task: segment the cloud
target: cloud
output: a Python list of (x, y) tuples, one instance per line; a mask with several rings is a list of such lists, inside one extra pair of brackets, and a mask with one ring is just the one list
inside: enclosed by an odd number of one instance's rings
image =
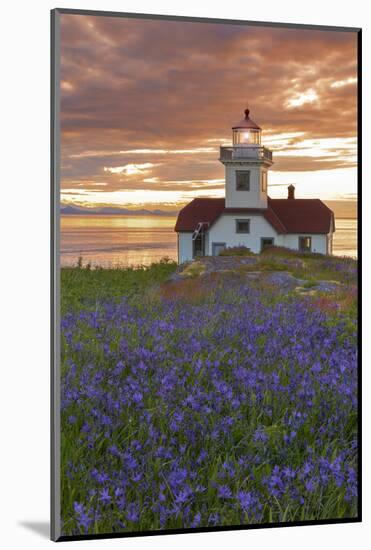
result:
[(129, 176), (134, 175), (142, 174), (147, 172), (159, 164), (148, 163), (136, 164), (132, 164), (128, 164), (123, 166), (109, 167), (104, 167), (103, 170), (112, 174), (124, 174)]
[(180, 154), (184, 155), (208, 153), (217, 151), (212, 147), (199, 147), (201, 148), (185, 149), (130, 149), (126, 150), (114, 151), (84, 151), (80, 153), (72, 154), (68, 158), (80, 158), (97, 157), (101, 157), (108, 154), (117, 156), (122, 155), (159, 155)]
[(357, 83), (357, 78), (353, 77), (350, 77), (345, 80), (336, 81), (331, 84), (332, 89), (333, 88), (337, 88), (345, 86), (350, 85)]
[(311, 88), (305, 92), (299, 94), (292, 98), (288, 99), (286, 104), (288, 108), (298, 107), (303, 105), (306, 103), (313, 103), (314, 101), (318, 101), (319, 98), (316, 91), (315, 90)]
[[(355, 166), (355, 144), (348, 142), (356, 137), (356, 33), (348, 32), (246, 26), (242, 25), (118, 18), (63, 14), (61, 20), (61, 121), (62, 187), (97, 191), (99, 182), (105, 181), (107, 192), (171, 190), (194, 192), (206, 182), (223, 179), (224, 169), (218, 161), (218, 145), (230, 142), (232, 125), (239, 120), (248, 100), (252, 117), (263, 129), (263, 141), (274, 150), (275, 163), (271, 169), (282, 172), (315, 172)], [(331, 151), (325, 144), (325, 140), (337, 140)], [(318, 139), (322, 145), (307, 145)]]

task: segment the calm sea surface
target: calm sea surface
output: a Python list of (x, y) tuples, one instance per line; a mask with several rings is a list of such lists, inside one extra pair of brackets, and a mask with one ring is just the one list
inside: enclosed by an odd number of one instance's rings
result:
[[(62, 266), (76, 265), (78, 258), (82, 256), (83, 264), (89, 263), (106, 267), (119, 265), (128, 266), (148, 265), (166, 256), (177, 261), (177, 239), (174, 230), (175, 218), (164, 216), (103, 216), (87, 215), (83, 216), (71, 215), (61, 217), (61, 262)], [(337, 219), (334, 237), (334, 254), (357, 257), (357, 219)]]

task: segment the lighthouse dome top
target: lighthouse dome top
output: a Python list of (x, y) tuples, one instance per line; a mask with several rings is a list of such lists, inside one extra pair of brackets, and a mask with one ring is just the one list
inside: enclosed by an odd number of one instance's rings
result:
[(250, 111), (247, 107), (245, 110), (245, 118), (241, 120), (238, 124), (232, 127), (233, 133), (233, 146), (253, 147), (260, 146), (261, 140), (261, 129), (249, 116)]
[(250, 111), (247, 107), (244, 112), (246, 117), (239, 121), (240, 122), (232, 127), (233, 130), (238, 129), (252, 129), (261, 130), (261, 129), (249, 116)]

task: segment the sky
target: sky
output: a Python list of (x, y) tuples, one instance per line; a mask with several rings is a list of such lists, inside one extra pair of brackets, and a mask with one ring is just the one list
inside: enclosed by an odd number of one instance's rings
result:
[(262, 127), (262, 144), (272, 149), (274, 162), (268, 177), (268, 193), (273, 198), (286, 197), (288, 184), (296, 185), (296, 197), (348, 201), (356, 199), (357, 185), (356, 157), (357, 135), (357, 33), (177, 21), (149, 20), (61, 14), (61, 199), (63, 203), (89, 207), (112, 205), (135, 209), (139, 208), (176, 210), (197, 196), (224, 197), (224, 166), (218, 161), (219, 146), (231, 144), (233, 125), (243, 118), (246, 105), (250, 110), (250, 117)]

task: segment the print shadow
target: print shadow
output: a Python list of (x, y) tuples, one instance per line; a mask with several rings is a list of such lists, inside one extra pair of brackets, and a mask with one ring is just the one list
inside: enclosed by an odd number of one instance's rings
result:
[(43, 538), (45, 538), (49, 539), (50, 537), (50, 523), (48, 522), (36, 521), (22, 521), (17, 523), (19, 524), (19, 525), (25, 528), (30, 530), (39, 535)]

